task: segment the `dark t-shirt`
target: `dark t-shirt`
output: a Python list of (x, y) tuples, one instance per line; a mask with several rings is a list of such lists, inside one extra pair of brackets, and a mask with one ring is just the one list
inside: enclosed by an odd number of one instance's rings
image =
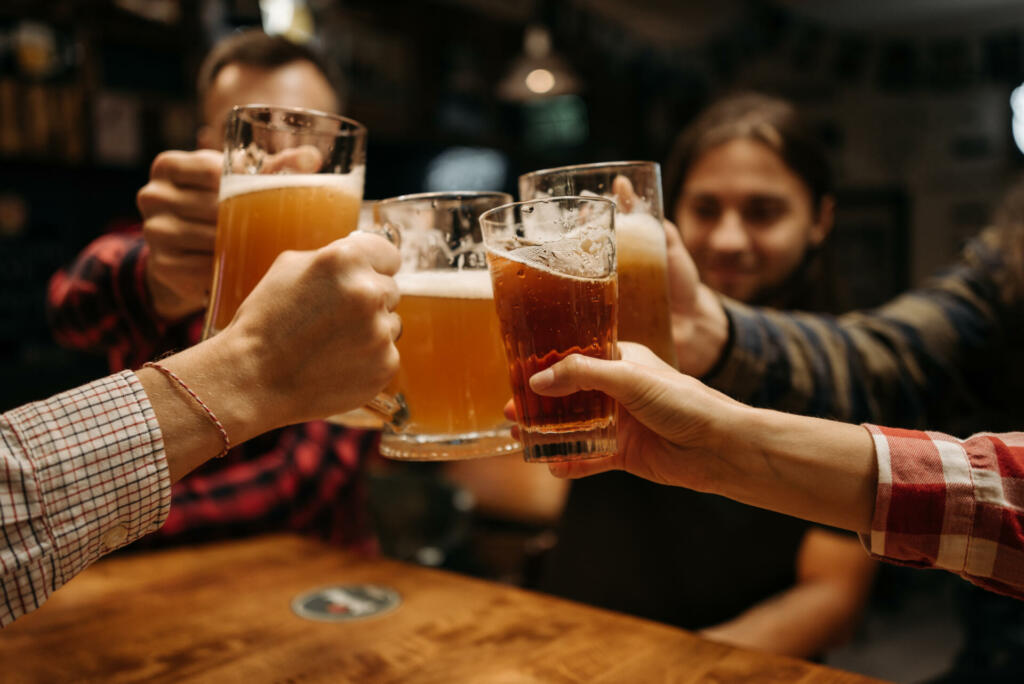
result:
[(756, 603), (794, 585), (797, 550), (810, 523), (740, 504), (724, 498), (656, 484), (619, 471), (574, 481), (560, 526), (559, 543), (547, 558), (539, 589), (570, 599), (692, 629), (700, 629), (733, 618)]

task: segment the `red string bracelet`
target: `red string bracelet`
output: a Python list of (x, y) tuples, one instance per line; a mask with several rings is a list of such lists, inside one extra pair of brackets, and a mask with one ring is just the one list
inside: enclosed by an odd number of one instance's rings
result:
[(207, 405), (179, 376), (169, 369), (156, 362), (146, 362), (142, 366), (152, 368), (160, 372), (175, 382), (200, 406), (219, 432), (222, 438), (224, 446), (223, 450), (217, 455), (218, 458), (226, 455), (232, 446), (226, 430), (221, 422)]

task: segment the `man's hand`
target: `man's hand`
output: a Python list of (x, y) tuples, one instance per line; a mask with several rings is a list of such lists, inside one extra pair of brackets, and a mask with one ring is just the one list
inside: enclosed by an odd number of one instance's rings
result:
[[(325, 417), (361, 406), (383, 388), (398, 369), (398, 353), (393, 342), (401, 333), (401, 320), (393, 311), (400, 298), (393, 277), (401, 262), (397, 249), (380, 236), (357, 233), (315, 251), (282, 253), (243, 304), (229, 326), (213, 337), (161, 361), (162, 365), (178, 374), (214, 412), (235, 445), (276, 427)], [(147, 367), (138, 372), (164, 433), (172, 479), (178, 478), (221, 449), (221, 437), (195, 405), (156, 371)]]
[(708, 372), (719, 358), (728, 340), (728, 320), (717, 295), (700, 281), (697, 269), (683, 243), (677, 228), (667, 220), (663, 222), (665, 228), (668, 265), (669, 298), (672, 332), (680, 371), (699, 377)]
[(381, 236), (358, 232), (318, 250), (305, 252), (289, 251), (282, 253), (240, 307), (233, 321), (210, 342), (226, 336), (239, 354), (235, 363), (241, 377), (249, 377), (258, 385), (248, 390), (256, 409), (275, 422), (271, 427), (322, 418), (363, 406), (388, 383), (398, 369), (398, 352), (393, 343), (401, 333), (401, 320), (393, 311), (399, 301), (399, 292), (393, 277), (400, 265), (399, 251)]
[(200, 310), (205, 306), (212, 279), (213, 255), (217, 216), (217, 201), (223, 158), (221, 153), (210, 150), (200, 150), (192, 152), (167, 151), (158, 155), (151, 166), (150, 180), (137, 194), (137, 203), (143, 218), (143, 233), (150, 251), (146, 267), (146, 278), (155, 311), (165, 320), (173, 321)]

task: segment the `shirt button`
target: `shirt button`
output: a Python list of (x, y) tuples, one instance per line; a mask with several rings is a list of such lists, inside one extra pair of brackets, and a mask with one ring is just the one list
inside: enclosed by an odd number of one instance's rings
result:
[(127, 540), (128, 531), (125, 525), (117, 525), (102, 535), (102, 542), (107, 549), (110, 550), (120, 547)]

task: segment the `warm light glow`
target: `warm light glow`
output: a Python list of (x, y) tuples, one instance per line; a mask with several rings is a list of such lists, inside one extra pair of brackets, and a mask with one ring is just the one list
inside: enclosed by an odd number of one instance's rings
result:
[(1016, 145), (1021, 152), (1024, 152), (1024, 83), (1013, 91), (1010, 99), (1010, 103), (1012, 111), (1012, 132)]
[(525, 78), (525, 84), (530, 91), (537, 94), (543, 94), (551, 91), (555, 84), (555, 78), (551, 71), (541, 68), (530, 71)]

